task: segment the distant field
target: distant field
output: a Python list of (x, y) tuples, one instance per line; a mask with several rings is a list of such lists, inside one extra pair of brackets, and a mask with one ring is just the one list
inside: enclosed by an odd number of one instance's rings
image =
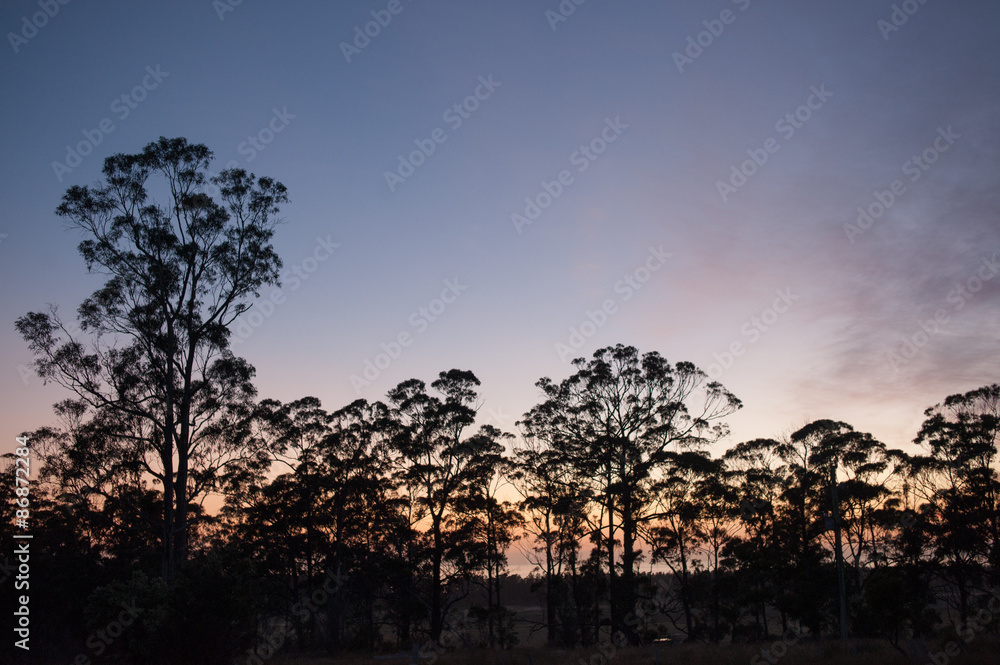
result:
[[(508, 651), (469, 650), (440, 654), (433, 665), (604, 665), (609, 662), (624, 665), (750, 665), (751, 661), (756, 665), (920, 665), (937, 661), (935, 665), (996, 665), (1000, 651), (1000, 638), (982, 637), (968, 644), (952, 643), (949, 650), (958, 655), (950, 656), (945, 652), (946, 644), (930, 643), (925, 646), (907, 641), (903, 646), (909, 655), (902, 654), (886, 643), (877, 641), (854, 641), (845, 645), (832, 641), (793, 645), (781, 658), (774, 654), (761, 654), (771, 643), (755, 646), (742, 644), (713, 646), (702, 644), (618, 649), (608, 661), (599, 649), (580, 649), (569, 651), (538, 649), (516, 649)], [(389, 658), (360, 655), (337, 657), (286, 657), (273, 659), (274, 665), (409, 665), (410, 657)], [(420, 659), (424, 665), (431, 663), (432, 659)]]

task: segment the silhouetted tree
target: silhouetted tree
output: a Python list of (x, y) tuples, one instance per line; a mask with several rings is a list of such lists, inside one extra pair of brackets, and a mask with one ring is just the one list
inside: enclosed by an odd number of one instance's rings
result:
[(1000, 384), (993, 384), (965, 393), (948, 396), (944, 402), (925, 410), (925, 420), (914, 442), (929, 449), (929, 459), (917, 462), (936, 475), (935, 489), (928, 506), (931, 519), (928, 526), (942, 573), (955, 591), (957, 609), (962, 623), (968, 617), (972, 593), (987, 574), (994, 586), (1000, 579), (1000, 484), (995, 466), (1000, 438)]
[(545, 591), (547, 640), (550, 645), (576, 646), (581, 637), (579, 627), (582, 621), (574, 594), (577, 579), (580, 542), (585, 535), (586, 513), (592, 501), (587, 488), (576, 482), (572, 465), (566, 457), (525, 433), (523, 445), (515, 449), (516, 462), (513, 477), (514, 484), (523, 498), (520, 504), (529, 533), (534, 536), (536, 544), (534, 551), (540, 555), (535, 563), (542, 571)]
[(701, 564), (696, 555), (697, 549), (703, 542), (706, 535), (702, 527), (706, 507), (696, 496), (697, 487), (720, 470), (704, 451), (686, 451), (681, 453), (672, 453), (663, 477), (654, 485), (656, 500), (656, 524), (651, 533), (654, 545), (653, 560), (667, 564), (679, 582), (679, 593), (683, 614), (685, 635), (694, 639), (697, 627), (694, 620), (691, 577), (693, 567)]
[(701, 506), (699, 518), (699, 528), (704, 548), (707, 553), (708, 565), (711, 575), (711, 614), (712, 618), (711, 635), (712, 642), (719, 642), (726, 634), (722, 622), (722, 586), (721, 573), (723, 553), (734, 538), (739, 528), (738, 516), (739, 512), (738, 489), (732, 484), (733, 474), (727, 473), (723, 460), (713, 460), (712, 466), (695, 483), (693, 500)]
[(726, 546), (727, 554), (733, 558), (743, 599), (749, 604), (754, 616), (755, 630), (749, 633), (759, 637), (769, 634), (768, 615), (768, 603), (774, 604), (779, 572), (785, 564), (788, 555), (780, 546), (776, 532), (776, 523), (779, 496), (784, 478), (785, 468), (778, 452), (781, 444), (773, 439), (756, 439), (739, 443), (724, 454), (723, 461), (734, 477), (734, 483), (739, 489), (734, 497), (743, 533)]
[(507, 568), (507, 550), (518, 537), (517, 530), (525, 524), (521, 514), (514, 505), (499, 498), (499, 491), (507, 482), (507, 476), (510, 472), (510, 460), (505, 456), (504, 444), (514, 437), (486, 424), (479, 432), (468, 440), (468, 444), (475, 452), (475, 458), (469, 469), (469, 481), (455, 502), (455, 516), (456, 534), (465, 544), (455, 549), (463, 560), (464, 569), (483, 578), (487, 607), (476, 609), (486, 627), (486, 644), (491, 648), (498, 645), (506, 648), (514, 645), (516, 638), (509, 624), (509, 615), (502, 603), (502, 584)]
[(393, 477), (394, 464), (389, 436), (391, 430), (388, 407), (384, 403), (358, 400), (332, 414), (331, 434), (323, 443), (322, 469), (326, 475), (330, 500), (325, 503), (333, 520), (333, 530), (329, 534), (328, 568), (350, 574), (350, 580), (329, 604), (329, 646), (335, 649), (364, 646), (372, 649), (379, 641), (380, 620), (378, 602), (380, 597), (400, 611), (413, 603), (412, 594), (397, 595), (387, 600), (387, 579), (399, 580), (399, 573), (409, 574), (409, 563), (398, 547), (412, 548), (416, 535), (411, 529)]
[(428, 531), (430, 566), (430, 639), (436, 641), (440, 639), (448, 603), (445, 592), (450, 576), (445, 573), (444, 566), (457, 544), (448, 530), (448, 517), (462, 493), (479, 478), (481, 470), (476, 461), (482, 444), (490, 439), (488, 432), (482, 432), (480, 437), (464, 437), (465, 431), (474, 424), (478, 380), (472, 372), (453, 369), (442, 373), (430, 386), (445, 398), (428, 395), (424, 382), (414, 379), (403, 382), (388, 392), (392, 425), (392, 445), (401, 462), (398, 473), (401, 484), (423, 511), (418, 517), (429, 519)]
[[(641, 553), (638, 546), (640, 524), (651, 519), (648, 509), (653, 497), (652, 486), (674, 447), (687, 449), (700, 448), (719, 440), (727, 430), (718, 421), (736, 411), (742, 404), (718, 382), (707, 382), (707, 375), (690, 363), (682, 362), (672, 366), (655, 351), (640, 356), (636, 348), (619, 345), (597, 350), (589, 362), (583, 358), (574, 360), (575, 373), (557, 385), (545, 377), (535, 384), (543, 391), (544, 400), (525, 415), (521, 425), (526, 434), (544, 442), (571, 461), (579, 483), (599, 502), (599, 523), (594, 532), (600, 538), (608, 572), (612, 631), (635, 637), (623, 621), (636, 604), (636, 565)], [(615, 549), (619, 532), (622, 546), (621, 576), (618, 572)]]
[[(285, 186), (266, 177), (257, 178), (240, 169), (227, 169), (211, 180), (221, 189), (218, 203), (202, 192), (212, 154), (205, 145), (189, 144), (185, 139), (159, 139), (137, 154), (118, 154), (105, 159), (102, 182), (93, 187), (71, 186), (56, 212), (86, 236), (78, 247), (89, 270), (105, 274), (109, 280), (78, 308), (79, 325), (89, 341), (70, 331), (54, 311), (28, 314), (17, 320), (17, 327), (35, 355), (35, 369), (40, 377), (68, 388), (93, 409), (144, 424), (141, 437), (126, 442), (140, 450), (148, 472), (162, 483), (162, 576), (169, 581), (181, 568), (188, 554), (188, 509), (193, 494), (213, 488), (221, 468), (246, 454), (245, 422), (252, 408), (254, 368), (229, 351), (229, 326), (264, 285), (276, 284), (281, 263), (270, 243), (280, 204), (287, 201)], [(168, 200), (159, 205), (149, 197), (153, 189), (167, 192)]]

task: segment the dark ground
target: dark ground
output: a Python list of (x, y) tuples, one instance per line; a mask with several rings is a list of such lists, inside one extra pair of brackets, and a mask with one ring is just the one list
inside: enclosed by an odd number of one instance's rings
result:
[[(424, 665), (553, 665), (667, 665), (673, 663), (688, 665), (847, 665), (949, 665), (996, 665), (1000, 660), (1000, 637), (980, 636), (967, 643), (951, 642), (948, 650), (956, 655), (950, 656), (945, 650), (949, 643), (929, 643), (925, 645), (907, 640), (900, 645), (908, 654), (902, 653), (884, 641), (858, 640), (842, 645), (836, 641), (821, 641), (789, 646), (786, 653), (781, 646), (771, 652), (761, 652), (772, 647), (773, 643), (758, 645), (709, 645), (703, 644), (641, 647), (617, 649), (610, 647), (562, 651), (537, 648), (502, 651), (474, 650), (457, 651), (419, 660)], [(305, 657), (299, 656), (277, 657), (271, 661), (276, 665), (411, 665), (410, 657), (387, 658), (359, 655), (337, 657)]]

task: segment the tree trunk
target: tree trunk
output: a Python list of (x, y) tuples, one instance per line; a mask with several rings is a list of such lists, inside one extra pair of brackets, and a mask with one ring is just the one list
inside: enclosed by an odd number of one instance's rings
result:
[(175, 554), (174, 541), (174, 487), (172, 445), (173, 435), (173, 425), (169, 418), (164, 425), (163, 435), (164, 441), (160, 447), (161, 462), (163, 466), (163, 513), (161, 563), (161, 578), (167, 583), (173, 581), (175, 570), (174, 558)]
[(691, 608), (689, 595), (688, 574), (686, 559), (686, 550), (683, 543), (683, 536), (681, 536), (678, 543), (679, 549), (682, 575), (681, 586), (681, 592), (682, 604), (685, 616), (687, 635), (687, 639), (693, 638), (693, 618)]
[(187, 492), (188, 458), (185, 450), (178, 458), (178, 468), (175, 489), (175, 504), (174, 523), (172, 537), (173, 541), (172, 570), (171, 579), (175, 578), (182, 569), (186, 561), (188, 550)]
[[(606, 544), (606, 548), (608, 560), (609, 578), (609, 590), (610, 622), (613, 632), (618, 625), (619, 618), (617, 613), (618, 599), (618, 592), (619, 592), (615, 567), (615, 549), (613, 507), (613, 499), (609, 499), (608, 504), (608, 536)], [(598, 622), (597, 633), (599, 642), (600, 626), (600, 622)]]
[(713, 556), (712, 591), (713, 613), (713, 632), (712, 641), (717, 644), (720, 640), (720, 605), (718, 568), (719, 550), (718, 543), (713, 544)]
[(489, 498), (487, 497), (487, 614), (488, 644), (490, 648), (494, 648), (496, 639), (495, 624), (495, 618), (496, 606), (494, 602), (494, 592), (496, 581), (494, 566), (496, 562), (495, 551), (495, 541), (493, 533), (493, 510), (489, 503)]
[(443, 546), (440, 521), (440, 517), (436, 515), (433, 517), (432, 532), (433, 539), (432, 558), (432, 578), (431, 601), (430, 631), (432, 640), (436, 643), (440, 640), (441, 633), (443, 629), (442, 610), (441, 567), (443, 555)]
[(620, 604), (617, 615), (619, 624), (613, 624), (613, 631), (621, 631), (626, 637), (629, 644), (637, 644), (637, 637), (634, 628), (625, 625), (624, 618), (636, 610), (635, 566), (636, 552), (634, 552), (636, 524), (633, 514), (631, 496), (627, 495), (622, 501), (623, 555), (622, 563), (623, 567), (621, 582)]
[(554, 566), (554, 559), (552, 550), (551, 511), (546, 511), (545, 518), (546, 565), (545, 576), (546, 600), (547, 642), (552, 647), (556, 642), (556, 633), (557, 627), (555, 590), (553, 582)]

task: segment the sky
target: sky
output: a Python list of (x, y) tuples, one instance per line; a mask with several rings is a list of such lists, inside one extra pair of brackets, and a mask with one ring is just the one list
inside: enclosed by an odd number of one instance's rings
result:
[(53, 213), (67, 187), (97, 182), (105, 156), (137, 152), (160, 136), (185, 137), (214, 151), (214, 172), (233, 165), (284, 182), (290, 195), (273, 242), (285, 265), (280, 291), (267, 290), (235, 330), (233, 350), (256, 366), (259, 395), (287, 401), (314, 394), (332, 411), (360, 397), (376, 400), (405, 378), (431, 380), (448, 368), (471, 369), (482, 382), (480, 419), (507, 430), (541, 398), (535, 381), (569, 377), (574, 359), (619, 342), (697, 364), (744, 402), (716, 454), (745, 439), (782, 436), (819, 417), (841, 420), (909, 452), (926, 408), (948, 396), (1000, 380), (1000, 168), (1000, 6), (994, 2), (926, 0), (765, 1), (458, 0), (82, 2), (12, 0), (0, 9), (2, 106), (0, 294), (0, 453), (13, 450), (17, 433), (55, 422), (50, 406), (68, 395), (30, 375), (31, 353), (13, 326), (19, 316), (54, 305), (68, 318), (103, 279), (88, 273), (76, 246), (83, 238)]

